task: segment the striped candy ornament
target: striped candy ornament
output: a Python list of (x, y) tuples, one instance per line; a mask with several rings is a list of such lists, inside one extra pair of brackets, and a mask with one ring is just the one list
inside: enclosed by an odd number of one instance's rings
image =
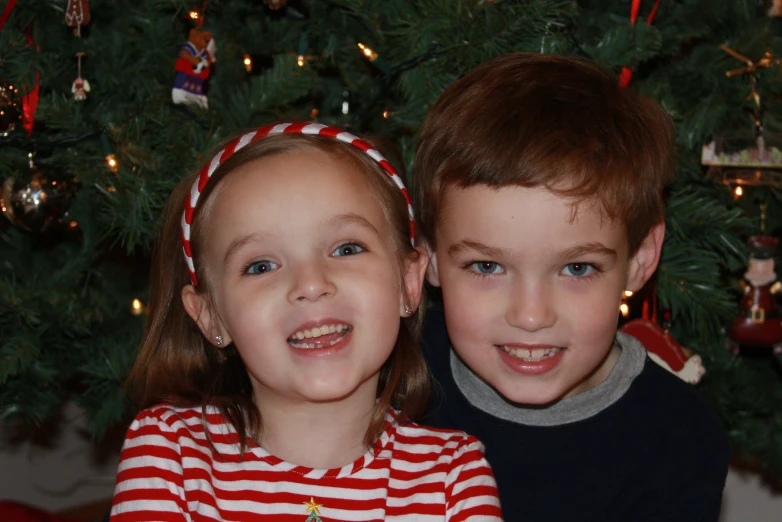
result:
[(226, 147), (216, 154), (211, 161), (203, 167), (197, 180), (193, 183), (189, 197), (185, 202), (181, 223), (182, 234), (181, 238), (185, 259), (192, 284), (196, 287), (198, 283), (196, 277), (190, 240), (194, 213), (200, 196), (216, 169), (236, 152), (249, 144), (270, 135), (279, 134), (304, 134), (330, 137), (353, 146), (367, 154), (387, 173), (401, 191), (407, 204), (410, 223), (410, 238), (413, 245), (415, 244), (415, 225), (412, 204), (407, 190), (401, 178), (393, 167), (380, 152), (375, 149), (367, 142), (336, 127), (306, 122), (285, 123), (264, 127), (252, 132), (245, 134), (229, 143)]

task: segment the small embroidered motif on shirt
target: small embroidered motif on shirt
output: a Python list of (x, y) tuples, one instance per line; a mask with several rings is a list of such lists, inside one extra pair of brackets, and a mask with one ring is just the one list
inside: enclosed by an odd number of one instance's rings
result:
[(313, 497), (311, 497), (310, 502), (303, 502), (307, 508), (306, 513), (310, 515), (304, 522), (323, 522), (319, 515), (320, 515), (319, 508), (323, 506), (315, 502)]

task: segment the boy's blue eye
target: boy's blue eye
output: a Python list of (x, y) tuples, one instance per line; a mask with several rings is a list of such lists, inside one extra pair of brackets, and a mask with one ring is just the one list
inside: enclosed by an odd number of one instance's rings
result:
[(471, 269), (479, 274), (484, 275), (491, 275), (500, 274), (504, 272), (503, 267), (499, 264), (495, 262), (485, 261), (478, 261), (470, 264)]
[(355, 243), (346, 243), (339, 246), (332, 254), (332, 255), (336, 257), (347, 256), (351, 256), (365, 251), (365, 248)]
[(252, 263), (247, 267), (246, 272), (248, 274), (263, 274), (279, 268), (277, 264), (273, 262), (264, 260)]
[(570, 263), (563, 268), (563, 274), (568, 276), (575, 277), (584, 277), (590, 275), (594, 272), (595, 268), (593, 265), (586, 263)]

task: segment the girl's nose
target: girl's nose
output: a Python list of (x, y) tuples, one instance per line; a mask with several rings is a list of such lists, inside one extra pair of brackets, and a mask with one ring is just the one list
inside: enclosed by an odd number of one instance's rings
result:
[(336, 286), (329, 277), (328, 269), (323, 263), (314, 262), (302, 264), (295, 269), (293, 283), (288, 297), (290, 302), (316, 301), (322, 298), (335, 295), (336, 291)]

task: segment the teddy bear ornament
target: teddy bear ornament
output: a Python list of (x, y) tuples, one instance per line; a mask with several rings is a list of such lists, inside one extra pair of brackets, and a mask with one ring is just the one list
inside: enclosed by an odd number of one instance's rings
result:
[(193, 105), (208, 110), (208, 101), (206, 93), (207, 81), (211, 73), (212, 66), (216, 61), (216, 44), (211, 32), (193, 28), (189, 32), (187, 41), (180, 50), (179, 55), (175, 63), (176, 76), (172, 90), (172, 99), (175, 104)]

